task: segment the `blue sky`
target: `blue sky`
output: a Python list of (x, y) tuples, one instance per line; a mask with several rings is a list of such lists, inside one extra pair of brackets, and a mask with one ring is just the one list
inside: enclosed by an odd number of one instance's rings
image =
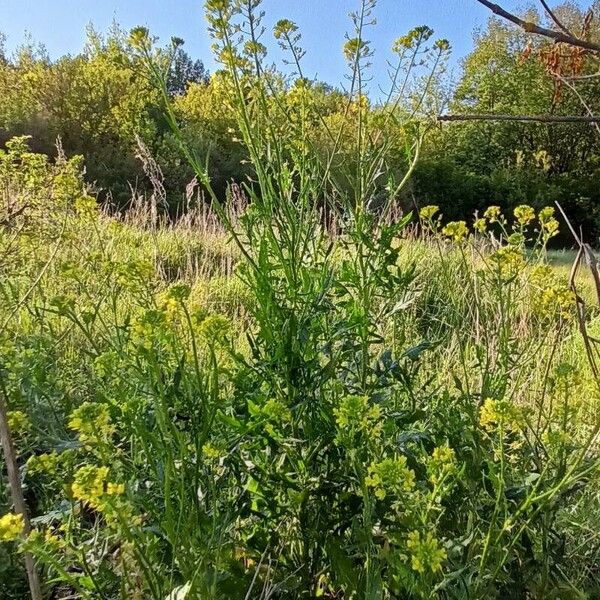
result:
[[(215, 69), (210, 54), (210, 44), (203, 15), (203, 0), (1, 0), (0, 29), (8, 38), (7, 45), (10, 51), (25, 39), (26, 32), (36, 41), (43, 43), (51, 56), (78, 52), (82, 47), (85, 37), (85, 26), (92, 22), (99, 31), (105, 30), (114, 19), (127, 30), (136, 25), (144, 25), (164, 41), (175, 35), (186, 39), (186, 50), (194, 57), (201, 57), (210, 70)], [(392, 41), (414, 26), (426, 24), (435, 30), (436, 36), (449, 39), (453, 47), (453, 60), (455, 65), (471, 50), (473, 30), (485, 24), (490, 13), (475, 0), (379, 0), (375, 14), (379, 22), (369, 35), (377, 54), (374, 61), (374, 70), (378, 74), (373, 85), (379, 82)], [(306, 73), (335, 85), (343, 82), (344, 64), (341, 51), (345, 33), (350, 27), (348, 12), (357, 8), (359, 0), (263, 0), (267, 26), (284, 17), (294, 20), (300, 27), (303, 34), (303, 46), (309, 50), (305, 60)], [(532, 3), (522, 0), (501, 0), (506, 9), (519, 9)], [(272, 43), (274, 60), (278, 55), (276, 44)]]

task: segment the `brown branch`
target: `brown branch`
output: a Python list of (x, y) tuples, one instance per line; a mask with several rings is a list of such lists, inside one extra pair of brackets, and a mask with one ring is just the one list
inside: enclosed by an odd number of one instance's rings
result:
[(578, 293), (576, 285), (576, 278), (577, 272), (583, 258), (585, 257), (589, 267), (592, 272), (596, 286), (599, 300), (600, 298), (600, 275), (598, 271), (595, 259), (588, 244), (584, 243), (581, 236), (578, 235), (559, 202), (555, 202), (556, 205), (568, 226), (579, 247), (579, 251), (571, 269), (569, 284), (576, 300), (577, 317), (579, 329), (583, 341), (587, 359), (597, 383), (599, 382), (600, 371), (599, 371), (594, 352), (594, 347), (591, 343), (596, 341), (590, 336), (587, 328), (586, 313), (586, 305), (585, 301)]
[(547, 0), (540, 0), (540, 2), (544, 8), (546, 12), (557, 26), (566, 34), (572, 37), (575, 37), (570, 30), (566, 28), (551, 9), (546, 1)]
[(509, 21), (523, 29), (525, 32), (540, 35), (554, 40), (554, 41), (586, 49), (591, 51), (600, 53), (600, 45), (576, 37), (563, 32), (541, 27), (530, 21), (526, 21), (507, 11), (500, 6), (488, 0), (475, 0), (485, 6), (495, 14)]
[(550, 115), (510, 115), (500, 114), (496, 115), (492, 114), (459, 114), (457, 115), (442, 115), (438, 117), (438, 121), (442, 122), (465, 121), (507, 121), (530, 122), (553, 123), (596, 123), (600, 122), (600, 116), (586, 115), (582, 116), (574, 115), (558, 116)]

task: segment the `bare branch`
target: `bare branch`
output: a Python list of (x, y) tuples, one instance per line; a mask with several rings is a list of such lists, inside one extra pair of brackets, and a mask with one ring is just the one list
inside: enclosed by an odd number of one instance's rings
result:
[(462, 115), (442, 115), (438, 117), (438, 121), (442, 122), (465, 121), (504, 121), (527, 122), (556, 123), (600, 123), (600, 118), (592, 115), (567, 115), (563, 116), (559, 115), (532, 115), (480, 114), (466, 114)]
[(546, 12), (557, 26), (566, 34), (572, 36), (570, 37), (575, 37), (568, 28), (566, 28), (551, 9), (546, 1), (547, 0), (540, 0), (540, 2), (544, 8)]
[[(17, 464), (16, 455), (8, 422), (8, 398), (4, 382), (0, 378), (0, 439), (3, 451), (9, 486), (15, 514), (22, 515), (24, 527), (23, 535), (29, 534), (31, 527), (28, 513), (24, 498)], [(24, 552), (24, 558), (31, 596), (32, 600), (42, 600), (42, 593), (38, 574), (34, 558), (30, 552)]]
[[(594, 116), (591, 108), (588, 104), (575, 86), (564, 78), (559, 76), (556, 76), (559, 80), (570, 88), (578, 98), (583, 107), (585, 108), (591, 118)], [(594, 121), (593, 124), (599, 134), (600, 134), (600, 126), (597, 121)]]
[(530, 21), (526, 21), (507, 11), (500, 6), (488, 0), (475, 0), (485, 6), (495, 14), (513, 23), (523, 29), (525, 32), (540, 35), (552, 39), (556, 42), (563, 43), (582, 48), (595, 52), (600, 53), (600, 45), (576, 37), (565, 33), (561, 31), (557, 31), (541, 27)]

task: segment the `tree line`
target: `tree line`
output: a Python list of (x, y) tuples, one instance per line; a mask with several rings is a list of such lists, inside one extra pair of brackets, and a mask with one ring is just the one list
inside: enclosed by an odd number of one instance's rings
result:
[[(413, 179), (400, 200), (407, 210), (435, 202), (450, 219), (465, 218), (493, 203), (507, 209), (524, 202), (540, 207), (558, 200), (591, 237), (600, 234), (600, 136), (594, 123), (558, 123), (502, 121), (437, 122), (435, 117), (443, 110), (450, 114), (533, 115), (598, 115), (600, 92), (599, 64), (594, 53), (577, 50), (536, 35), (494, 16), (474, 36), (474, 50), (464, 59), (459, 77), (452, 81), (449, 76), (434, 81), (423, 104), (431, 123)], [(0, 43), (0, 144), (17, 135), (31, 135), (31, 149), (54, 155), (57, 137), (67, 155), (84, 155), (87, 179), (97, 188), (100, 198), (118, 209), (124, 208), (135, 190), (142, 192), (152, 186), (140, 156), (140, 143), (156, 161), (164, 176), (167, 210), (174, 214), (184, 209), (186, 185), (194, 178), (164, 117), (158, 91), (148, 78), (126, 32), (115, 26), (102, 35), (90, 27), (82, 52), (52, 60), (42, 47), (27, 42), (9, 56)], [(163, 51), (169, 93), (186, 142), (202, 160), (208, 160), (215, 190), (224, 195), (228, 181), (242, 181), (252, 175), (229, 103), (228, 83), (220, 72), (208, 74), (201, 60), (194, 60), (185, 52), (182, 40), (175, 40), (170, 53)], [(299, 79), (291, 86), (283, 79), (272, 82), (284, 90), (285, 103), (309, 108), (314, 116), (312, 142), (327, 156), (331, 139), (326, 133), (344, 120), (359, 118), (364, 107), (349, 105), (344, 91), (321, 82)], [(592, 42), (600, 41), (600, 2), (596, 0), (588, 13), (567, 2), (551, 13), (567, 29)], [(331, 166), (340, 180), (350, 176), (343, 156), (355, 152), (353, 137), (337, 140), (336, 164)], [(394, 121), (378, 119), (378, 99), (358, 98), (368, 106), (370, 132), (376, 139), (378, 128), (396, 128)], [(422, 49), (431, 43), (431, 30), (423, 26), (398, 41)], [(398, 174), (406, 168), (405, 132), (398, 126), (396, 156)], [(532, 10), (522, 17), (541, 26), (551, 17)], [(397, 111), (411, 111), (410, 104), (400, 102)]]

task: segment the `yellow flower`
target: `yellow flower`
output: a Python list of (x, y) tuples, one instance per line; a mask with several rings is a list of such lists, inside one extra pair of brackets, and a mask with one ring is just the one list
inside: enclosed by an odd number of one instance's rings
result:
[(514, 246), (506, 246), (501, 248), (491, 255), (490, 259), (495, 265), (501, 279), (508, 280), (516, 277), (525, 266), (525, 259), (522, 250)]
[(406, 466), (406, 458), (403, 456), (395, 458), (388, 458), (376, 463), (371, 463), (368, 468), (368, 475), (365, 479), (366, 485), (374, 489), (374, 493), (377, 498), (383, 500), (388, 493), (395, 495), (400, 495), (404, 492), (409, 492), (413, 490), (415, 485), (415, 472)]
[(414, 570), (422, 574), (429, 570), (434, 573), (442, 570), (442, 562), (448, 557), (445, 549), (439, 547), (438, 541), (431, 532), (428, 532), (422, 537), (419, 531), (414, 531), (408, 534), (407, 547), (411, 554), (411, 565)]
[(479, 218), (474, 221), (473, 228), (480, 233), (485, 233), (487, 229), (487, 223), (485, 219), (483, 218)]
[(452, 239), (454, 242), (459, 243), (468, 235), (469, 231), (465, 221), (454, 221), (449, 223), (442, 229), (442, 233), (446, 236)]
[(439, 446), (434, 449), (432, 454), (429, 459), (427, 467), (429, 475), (429, 480), (434, 484), (438, 483), (450, 475), (454, 474), (457, 470), (455, 454), (454, 450), (448, 446)]
[(369, 52), (369, 47), (367, 43), (363, 40), (359, 38), (352, 38), (348, 39), (343, 48), (343, 52), (346, 59), (351, 62), (359, 58), (367, 56)]
[(501, 426), (507, 432), (515, 432), (521, 430), (523, 423), (523, 416), (521, 410), (511, 402), (506, 400), (502, 400), (498, 401), (488, 398), (484, 402), (480, 410), (480, 417), (479, 422), (481, 427), (490, 434)]
[(426, 221), (431, 220), (434, 216), (439, 210), (439, 207), (435, 205), (427, 205), (420, 210), (419, 215), (421, 219)]
[(213, 343), (221, 341), (231, 332), (231, 322), (225, 317), (220, 315), (214, 314), (205, 317), (197, 326), (197, 334), (209, 343)]
[(108, 467), (96, 467), (89, 464), (79, 468), (75, 475), (74, 480), (71, 486), (71, 490), (74, 498), (95, 508), (100, 508), (102, 504), (102, 498), (105, 492), (105, 484), (109, 471)]
[(548, 238), (553, 237), (558, 234), (559, 230), (559, 224), (556, 219), (552, 218), (543, 224), (544, 233)]
[(539, 312), (543, 316), (551, 316), (555, 315), (566, 320), (573, 318), (573, 309), (576, 303), (576, 297), (573, 291), (565, 286), (549, 287), (543, 290), (538, 296), (536, 306)]
[(539, 211), (538, 216), (540, 223), (545, 223), (554, 217), (555, 211), (553, 207), (545, 207)]
[(29, 419), (25, 413), (21, 411), (17, 410), (15, 411), (9, 411), (7, 415), (9, 428), (13, 434), (17, 434), (17, 435), (25, 433), (31, 429), (31, 423)]
[(519, 224), (523, 226), (528, 224), (535, 219), (535, 211), (531, 206), (527, 205), (519, 205), (514, 209), (513, 213)]
[(51, 454), (45, 453), (38, 455), (34, 455), (29, 458), (27, 462), (27, 470), (29, 474), (42, 473), (52, 475), (56, 473), (57, 467), (59, 461), (57, 452), (53, 451)]
[(295, 23), (287, 19), (280, 19), (276, 24), (273, 30), (274, 37), (278, 40), (284, 37), (288, 37), (292, 35), (296, 32), (298, 28)]
[(559, 225), (558, 221), (554, 217), (554, 207), (545, 207), (539, 212), (538, 217), (541, 226), (541, 230), (545, 241), (558, 234), (559, 230)]
[(212, 460), (216, 460), (220, 459), (223, 453), (219, 448), (207, 441), (202, 447), (202, 453), (207, 459)]
[(499, 206), (492, 205), (488, 207), (484, 213), (484, 217), (491, 223), (497, 222), (501, 217), (501, 210)]
[(120, 484), (109, 482), (106, 487), (106, 494), (110, 496), (116, 496), (123, 495), (125, 491), (125, 484)]
[(102, 441), (106, 442), (114, 432), (115, 429), (111, 422), (108, 406), (105, 404), (86, 402), (73, 411), (68, 424), (69, 428), (77, 432), (79, 438), (83, 443), (88, 444), (94, 442)]
[(20, 538), (24, 528), (24, 520), (22, 514), (16, 514), (8, 513), (0, 518), (0, 541), (14, 541)]
[(44, 543), (47, 548), (52, 548), (55, 552), (66, 546), (66, 541), (59, 537), (55, 532), (50, 529), (46, 529), (44, 533)]
[(205, 4), (206, 10), (212, 12), (225, 12), (229, 9), (231, 4), (231, 0), (207, 0)]
[(576, 297), (574, 293), (568, 286), (566, 282), (560, 280), (560, 279), (549, 265), (540, 265), (535, 267), (531, 271), (531, 284), (532, 288), (531, 301), (535, 314), (543, 318), (550, 318), (557, 317), (565, 319), (572, 319), (574, 316), (574, 308), (576, 304)]
[(367, 396), (356, 396), (350, 395), (342, 398), (338, 407), (334, 409), (334, 413), (338, 427), (342, 429), (368, 430), (372, 430), (379, 419), (381, 414), (380, 407), (375, 404), (371, 404)]
[(97, 213), (98, 207), (96, 199), (93, 197), (88, 195), (84, 195), (79, 197), (75, 201), (75, 209), (78, 215), (89, 218), (95, 216)]

